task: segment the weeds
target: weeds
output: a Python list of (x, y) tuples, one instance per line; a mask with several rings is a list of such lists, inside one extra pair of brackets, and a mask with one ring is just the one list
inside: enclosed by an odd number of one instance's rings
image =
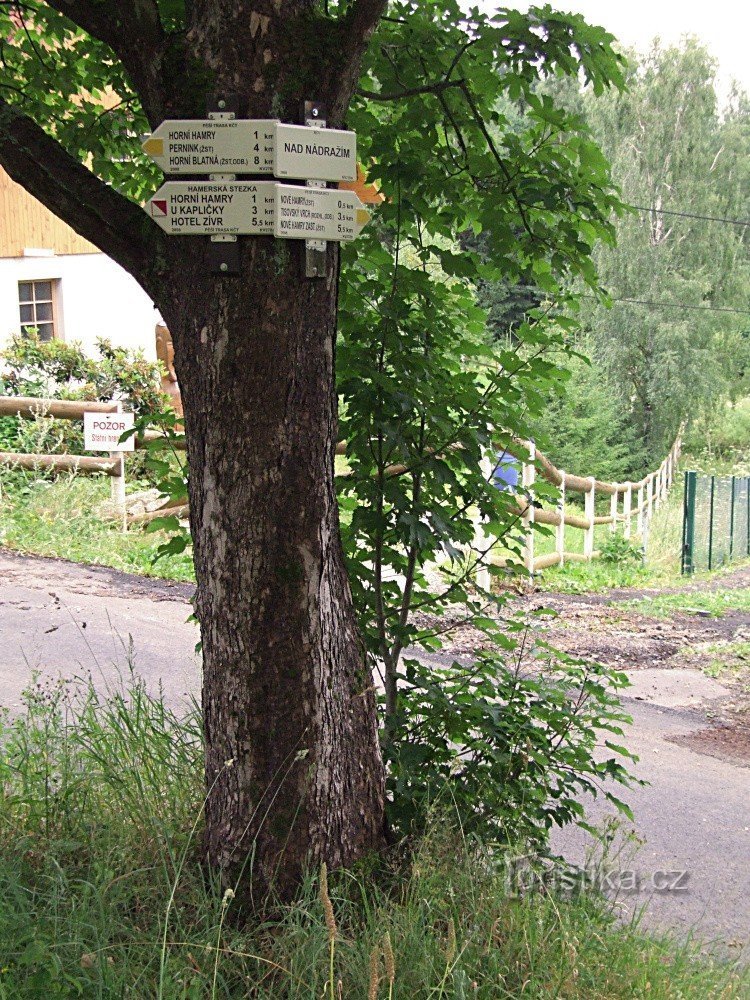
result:
[(14, 471), (0, 471), (0, 545), (23, 552), (56, 557), (84, 563), (106, 565), (120, 570), (172, 579), (192, 581), (194, 576), (191, 558), (188, 554), (166, 557), (154, 565), (153, 560), (158, 545), (164, 541), (164, 535), (151, 535), (137, 529), (123, 533), (118, 526), (103, 516), (103, 508), (109, 503), (109, 480), (105, 477), (62, 475), (50, 480), (37, 479), (35, 475)]
[(323, 996), (344, 1000), (429, 1000), (463, 997), (480, 1000), (577, 998), (581, 999), (746, 997), (750, 982), (729, 968), (697, 959), (689, 947), (643, 937), (635, 926), (618, 927), (605, 903), (588, 891), (559, 898), (540, 887), (522, 892), (507, 880), (501, 856), (452, 832), (450, 822), (434, 824), (408, 863), (382, 861), (349, 873), (326, 873), (325, 883), (309, 874), (295, 903), (281, 909), (275, 922), (240, 926), (226, 918), (233, 899), (200, 864), (201, 804), (205, 798), (200, 721), (196, 710), (180, 719), (132, 677), (127, 686), (101, 696), (90, 686), (35, 686), (27, 695), (23, 717), (2, 722), (0, 734), (0, 1000), (142, 999), (162, 995), (165, 1000), (308, 1000)]

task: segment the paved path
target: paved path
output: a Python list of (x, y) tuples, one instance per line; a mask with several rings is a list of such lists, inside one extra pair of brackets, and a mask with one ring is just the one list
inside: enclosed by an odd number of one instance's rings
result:
[[(750, 768), (696, 753), (669, 740), (703, 727), (707, 700), (722, 696), (722, 688), (695, 671), (678, 686), (662, 683), (657, 671), (641, 670), (634, 675), (637, 699), (628, 702), (635, 723), (625, 742), (641, 757), (636, 774), (652, 783), (648, 787), (634, 789), (625, 796), (636, 814), (636, 833), (644, 842), (634, 859), (623, 853), (614, 862), (627, 889), (637, 879), (640, 892), (620, 893), (619, 901), (626, 915), (646, 903), (646, 924), (685, 931), (694, 926), (703, 937), (714, 939), (723, 951), (750, 958)], [(92, 675), (99, 684), (112, 683), (132, 665), (154, 691), (162, 684), (167, 702), (177, 709), (200, 692), (200, 662), (194, 651), (197, 628), (187, 622), (191, 586), (141, 578), (104, 568), (84, 567), (60, 561), (17, 556), (0, 548), (0, 705), (17, 712), (21, 705), (21, 693), (37, 670), (45, 677)], [(573, 859), (582, 860), (587, 850), (586, 837), (575, 830), (556, 834), (554, 846)], [(665, 890), (669, 872), (686, 872), (677, 889)], [(591, 806), (593, 819), (602, 821), (610, 810), (595, 801)], [(654, 879), (661, 891), (650, 894)]]
[(88, 567), (59, 560), (20, 556), (0, 548), (0, 705), (17, 712), (21, 706), (21, 695), (36, 672), (46, 678), (92, 676), (98, 683), (114, 684), (133, 667), (155, 693), (161, 683), (169, 706), (178, 708), (200, 692), (200, 659), (194, 651), (199, 634), (196, 625), (186, 621), (192, 610), (189, 603), (193, 588), (185, 584), (144, 578), (101, 567)]

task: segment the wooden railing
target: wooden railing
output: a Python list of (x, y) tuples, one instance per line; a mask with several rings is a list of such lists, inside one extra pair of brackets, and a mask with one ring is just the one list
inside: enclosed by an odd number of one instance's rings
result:
[[(517, 494), (518, 512), (525, 525), (524, 565), (529, 573), (574, 560), (590, 560), (598, 554), (594, 546), (596, 526), (607, 524), (613, 532), (622, 524), (625, 538), (630, 539), (634, 533), (645, 541), (653, 512), (667, 494), (672, 484), (681, 448), (681, 439), (679, 434), (660, 467), (636, 482), (608, 482), (569, 473), (559, 469), (530, 442), (518, 442), (505, 455), (517, 459), (521, 469), (522, 491)], [(69, 455), (16, 454), (0, 452), (0, 464), (19, 468), (106, 474), (113, 477), (112, 500), (124, 506), (124, 471), (118, 458)], [(32, 397), (0, 397), (0, 415), (18, 416), (32, 418), (41, 414), (62, 419), (82, 420), (85, 411), (116, 412), (122, 404), (117, 402), (57, 400)], [(532, 499), (538, 475), (560, 490), (560, 499), (554, 510), (545, 509)], [(555, 527), (555, 552), (535, 556), (535, 523)], [(571, 526), (584, 532), (582, 553), (565, 549), (565, 526)], [(188, 507), (183, 503), (178, 507), (167, 507), (131, 518), (133, 522), (146, 522), (166, 513), (174, 513), (181, 517), (187, 516)], [(584, 499), (583, 514), (572, 512), (566, 503), (570, 494), (582, 494)], [(595, 507), (597, 494), (610, 496), (609, 514), (596, 516)], [(162, 436), (154, 429), (135, 441), (138, 446)], [(490, 547), (478, 521), (476, 527), (478, 546)], [(390, 475), (399, 475), (408, 470), (406, 466), (394, 465), (385, 470)], [(346, 441), (336, 445), (336, 454), (345, 454)], [(490, 461), (486, 459), (488, 478), (493, 472)], [(484, 574), (478, 582), (489, 583), (489, 576)]]
[[(111, 477), (111, 495), (112, 507), (122, 519), (123, 529), (126, 525), (125, 500), (125, 468), (122, 453), (98, 456), (84, 456), (72, 454), (0, 453), (0, 466), (15, 468), (31, 471), (70, 472), (77, 474), (104, 474)], [(18, 416), (28, 419), (33, 419), (38, 416), (50, 416), (58, 419), (83, 420), (84, 412), (112, 413), (121, 411), (122, 404), (117, 401), (78, 401), (31, 397), (14, 397), (0, 396), (0, 416)]]
[[(525, 525), (524, 565), (530, 575), (544, 568), (564, 565), (565, 561), (588, 561), (600, 554), (595, 548), (595, 530), (597, 525), (608, 525), (613, 533), (621, 524), (626, 540), (637, 535), (645, 545), (653, 512), (666, 497), (673, 482), (681, 450), (681, 432), (659, 467), (636, 482), (610, 482), (573, 474), (559, 469), (543, 454), (537, 451), (533, 442), (519, 442), (505, 454), (517, 459), (521, 470), (522, 491), (518, 495), (518, 512)], [(546, 509), (533, 499), (536, 477), (540, 477), (559, 489), (559, 501), (554, 509)], [(535, 523), (555, 527), (555, 551), (538, 556), (535, 555)], [(566, 525), (584, 532), (582, 552), (571, 552), (565, 548), (565, 529)], [(570, 511), (568, 503), (570, 494), (582, 494), (584, 502), (583, 514)], [(609, 514), (596, 515), (596, 498), (598, 494), (609, 496)], [(482, 586), (490, 586), (488, 569), (480, 569), (477, 582)], [(477, 523), (477, 548), (488, 542)]]

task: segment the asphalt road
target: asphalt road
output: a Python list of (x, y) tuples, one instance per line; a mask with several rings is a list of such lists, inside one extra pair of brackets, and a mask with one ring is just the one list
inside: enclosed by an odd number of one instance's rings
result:
[[(694, 934), (725, 954), (750, 959), (750, 768), (697, 753), (668, 740), (704, 727), (706, 704), (722, 695), (721, 687), (699, 675), (663, 678), (642, 669), (634, 677), (638, 686), (628, 706), (635, 722), (625, 742), (641, 758), (635, 773), (651, 783), (624, 794), (635, 814), (635, 834), (641, 846), (626, 838), (619, 855), (610, 851), (608, 883), (625, 918), (644, 907), (644, 925)], [(14, 713), (22, 709), (22, 693), (37, 672), (44, 679), (92, 676), (99, 687), (115, 684), (133, 668), (153, 691), (163, 688), (166, 701), (177, 711), (200, 692), (200, 661), (195, 652), (197, 628), (189, 623), (191, 586), (141, 578), (108, 569), (21, 556), (0, 549), (0, 704)], [(583, 861), (591, 845), (586, 835), (573, 829), (556, 833), (553, 846), (573, 860)], [(591, 804), (591, 818), (601, 823), (612, 810), (598, 800)]]

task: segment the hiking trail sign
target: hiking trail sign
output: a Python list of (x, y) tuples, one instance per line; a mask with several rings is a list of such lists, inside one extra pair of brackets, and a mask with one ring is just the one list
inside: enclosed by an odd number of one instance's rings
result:
[[(288, 124), (274, 120), (221, 117), (212, 119), (163, 121), (142, 144), (145, 152), (168, 174), (212, 174), (212, 180), (167, 180), (143, 206), (152, 219), (169, 235), (202, 235), (229, 242), (244, 235), (313, 241), (322, 245), (327, 241), (349, 241), (355, 239), (371, 217), (355, 192), (325, 187), (325, 182), (357, 180), (356, 133), (348, 131)], [(282, 184), (274, 180), (235, 179), (236, 174), (268, 174), (308, 182), (304, 184)]]
[(168, 181), (146, 203), (146, 209), (153, 220), (166, 232), (173, 235), (274, 235), (275, 203), (275, 181)]
[(208, 119), (204, 120), (171, 120), (162, 122), (142, 144), (143, 151), (167, 174), (233, 173), (238, 174), (273, 174), (275, 120), (235, 119)]
[(334, 189), (275, 184), (275, 206), (274, 235), (279, 238), (296, 239), (308, 239), (328, 241), (350, 241), (356, 238), (370, 217), (356, 193)]
[(328, 181), (357, 181), (357, 151), (356, 134), (351, 131), (313, 128), (303, 125), (295, 125), (276, 122), (274, 128), (274, 146), (273, 175), (283, 178)]

